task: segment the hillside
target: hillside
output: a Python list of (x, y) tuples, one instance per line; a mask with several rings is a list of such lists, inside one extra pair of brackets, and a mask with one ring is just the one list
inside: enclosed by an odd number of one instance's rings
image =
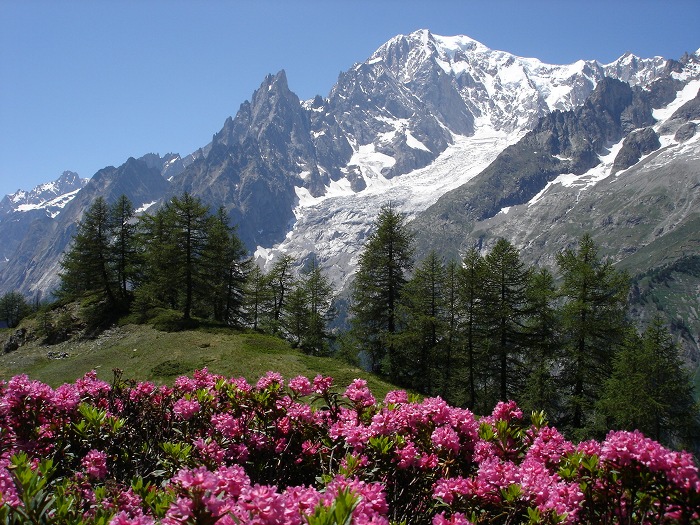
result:
[[(333, 377), (335, 386), (343, 388), (356, 378), (364, 378), (378, 399), (395, 387), (364, 371), (333, 358), (310, 356), (292, 348), (282, 339), (255, 333), (240, 333), (225, 329), (206, 329), (175, 332), (165, 332), (146, 325), (127, 324), (109, 329), (93, 339), (74, 337), (67, 341), (53, 345), (42, 344), (38, 338), (30, 340), (12, 352), (0, 354), (0, 381), (22, 373), (55, 387), (66, 382), (71, 382), (92, 370), (96, 370), (99, 378), (108, 381), (113, 380), (113, 368), (121, 369), (123, 379), (148, 380), (161, 384), (170, 384), (178, 375), (190, 375), (195, 370), (206, 367), (209, 371), (229, 377), (244, 377), (252, 383), (271, 370), (280, 373), (287, 379), (300, 375), (312, 378), (319, 374)], [(28, 339), (35, 337), (37, 318), (23, 321), (18, 330), (27, 329)], [(0, 350), (16, 330), (2, 329), (0, 333)]]

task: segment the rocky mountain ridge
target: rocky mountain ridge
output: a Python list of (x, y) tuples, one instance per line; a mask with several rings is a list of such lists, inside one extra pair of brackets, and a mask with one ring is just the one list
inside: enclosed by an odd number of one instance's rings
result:
[[(244, 242), (262, 265), (270, 264), (279, 253), (290, 253), (301, 261), (314, 255), (340, 290), (350, 280), (359, 253), (381, 204), (391, 200), (413, 220), (422, 253), (433, 247), (456, 256), (472, 243), (486, 247), (495, 234), (518, 241), (529, 261), (541, 261), (575, 237), (573, 231), (545, 242), (541, 234), (568, 217), (586, 229), (592, 215), (577, 205), (589, 195), (592, 207), (603, 198), (596, 192), (661, 160), (688, 166), (686, 192), (694, 197), (697, 160), (693, 155), (699, 111), (692, 90), (700, 77), (699, 55), (688, 55), (678, 61), (627, 55), (608, 65), (586, 60), (561, 67), (491, 49), (465, 36), (442, 37), (424, 30), (391, 39), (366, 60), (341, 74), (328, 96), (302, 101), (290, 90), (284, 71), (269, 76), (205, 146), (187, 156), (150, 154), (98, 172), (58, 216), (31, 220), (0, 267), (0, 290), (18, 289), (26, 293), (47, 293), (55, 286), (58, 261), (83, 210), (99, 194), (110, 200), (124, 192), (141, 211), (187, 190), (213, 207), (224, 206)], [(631, 254), (629, 242), (623, 248), (612, 254), (620, 261)], [(613, 225), (620, 220), (612, 209), (603, 221)], [(677, 202), (681, 195), (668, 196), (676, 210), (689, 210)], [(672, 185), (666, 173), (655, 185)], [(684, 215), (678, 211), (676, 224), (686, 224)], [(614, 196), (618, 185), (605, 192)]]

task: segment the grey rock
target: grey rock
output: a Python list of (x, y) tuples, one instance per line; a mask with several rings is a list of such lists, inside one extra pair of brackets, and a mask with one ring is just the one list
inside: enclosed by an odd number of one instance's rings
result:
[(632, 132), (625, 139), (621, 148), (614, 161), (612, 169), (613, 174), (626, 169), (637, 163), (643, 155), (646, 155), (656, 150), (661, 146), (658, 135), (652, 128), (644, 128), (644, 129)]
[(674, 136), (675, 140), (679, 142), (684, 142), (688, 140), (694, 136), (696, 132), (697, 128), (697, 124), (693, 122), (689, 122), (682, 125), (677, 131)]

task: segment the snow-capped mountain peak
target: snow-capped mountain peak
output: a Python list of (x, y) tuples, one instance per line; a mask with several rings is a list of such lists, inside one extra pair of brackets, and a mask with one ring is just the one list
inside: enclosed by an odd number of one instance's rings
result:
[(81, 189), (86, 185), (89, 179), (82, 179), (77, 173), (65, 170), (59, 178), (51, 182), (40, 184), (30, 190), (19, 189), (15, 193), (7, 195), (0, 201), (0, 221), (4, 216), (14, 212), (26, 212), (34, 210), (44, 210), (47, 215), (54, 217), (59, 214), (63, 208), (75, 195)]

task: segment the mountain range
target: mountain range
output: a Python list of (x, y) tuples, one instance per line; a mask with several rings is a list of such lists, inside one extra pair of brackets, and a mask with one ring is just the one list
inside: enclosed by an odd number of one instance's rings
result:
[(58, 282), (59, 261), (86, 207), (100, 194), (109, 201), (125, 193), (140, 211), (153, 209), (172, 196), (188, 191), (213, 207), (224, 206), (244, 243), (262, 266), (271, 264), (279, 253), (293, 254), (300, 262), (314, 255), (339, 290), (346, 287), (380, 206), (389, 201), (406, 214), (416, 234), (418, 258), (434, 249), (447, 256), (458, 256), (474, 245), (486, 251), (497, 238), (505, 237), (518, 247), (525, 262), (553, 267), (556, 252), (574, 245), (583, 232), (590, 232), (604, 254), (632, 275), (635, 314), (644, 319), (658, 313), (666, 316), (683, 343), (687, 359), (697, 365), (700, 358), (700, 192), (700, 50), (676, 60), (625, 55), (609, 64), (581, 60), (570, 65), (553, 65), (491, 49), (467, 36), (444, 37), (423, 30), (390, 39), (366, 60), (341, 73), (329, 95), (301, 101), (289, 88), (284, 70), (268, 76), (204, 147), (185, 155), (152, 153), (127, 160), (122, 166), (104, 168), (87, 181), (67, 171), (55, 183), (7, 196), (0, 202), (0, 291), (18, 290), (28, 295), (49, 294)]

